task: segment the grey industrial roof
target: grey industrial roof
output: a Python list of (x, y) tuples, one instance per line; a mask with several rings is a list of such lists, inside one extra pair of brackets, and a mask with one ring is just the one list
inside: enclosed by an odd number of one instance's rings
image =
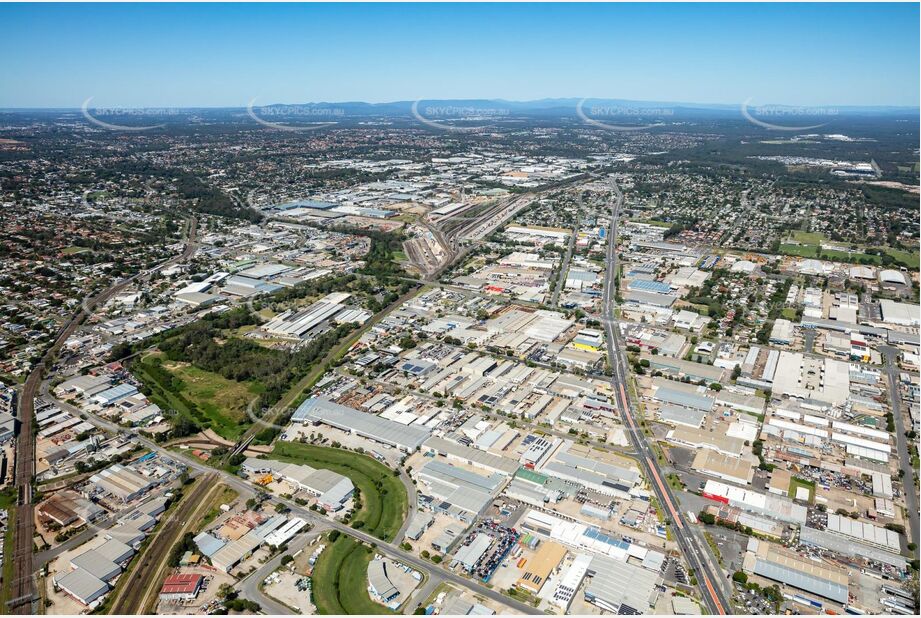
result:
[(95, 549), (96, 552), (114, 563), (120, 563), (129, 558), (134, 554), (133, 548), (116, 539), (110, 539)]
[(105, 534), (106, 538), (118, 540), (129, 545), (133, 545), (144, 539), (145, 534), (135, 526), (130, 524), (122, 524), (108, 530)]
[(826, 598), (843, 604), (848, 602), (848, 591), (847, 586), (833, 582), (823, 578), (790, 568), (761, 557), (757, 557), (754, 572), (756, 574)]
[(823, 548), (846, 556), (866, 558), (878, 562), (891, 565), (903, 570), (907, 569), (907, 562), (904, 557), (895, 554), (884, 550), (862, 544), (855, 543), (846, 539), (839, 535), (809, 527), (803, 526), (800, 530), (800, 542), (804, 544)]
[(479, 513), (491, 500), (502, 478), (499, 474), (494, 474), (489, 477), (483, 477), (467, 471), (435, 461), (430, 461), (420, 470), (419, 477), (430, 487), (432, 495), (470, 513)]
[(502, 480), (501, 476), (497, 474), (493, 474), (487, 477), (437, 460), (433, 460), (426, 463), (422, 468), (422, 472), (441, 479), (452, 484), (459, 485), (466, 485), (479, 490), (489, 492), (495, 491)]
[(373, 560), (369, 563), (367, 572), (369, 584), (371, 585), (379, 596), (385, 599), (389, 599), (399, 594), (399, 591), (394, 587), (386, 573), (386, 566), (383, 560)]
[(676, 423), (688, 425), (696, 427), (700, 427), (707, 414), (706, 410), (686, 408), (674, 405), (664, 405), (659, 410), (658, 414), (661, 420)]
[(655, 393), (654, 398), (665, 403), (674, 404), (690, 408), (693, 408), (708, 412), (711, 411), (714, 405), (714, 398), (683, 392), (675, 389), (664, 387), (659, 387)]
[(137, 392), (137, 389), (134, 385), (126, 383), (122, 383), (102, 391), (96, 394), (95, 397), (109, 401), (130, 395)]
[(888, 547), (896, 551), (900, 550), (899, 534), (880, 526), (868, 523), (856, 521), (848, 517), (844, 517), (830, 512), (827, 519), (827, 531), (843, 535), (867, 543)]
[(593, 555), (589, 570), (591, 579), (585, 588), (586, 598), (593, 598), (613, 607), (620, 607), (619, 613), (625, 613), (624, 605), (641, 614), (648, 610), (656, 594), (656, 586), (660, 579), (658, 573), (602, 555)]
[(58, 387), (64, 390), (75, 389), (80, 389), (82, 390), (110, 383), (110, 376), (100, 375), (83, 375), (67, 380)]
[(603, 475), (587, 470), (579, 468), (558, 461), (554, 461), (544, 465), (543, 470), (557, 477), (567, 479), (587, 486), (592, 489), (596, 489), (600, 487), (607, 487), (614, 490), (628, 491), (632, 485), (624, 482), (617, 478), (611, 479)]
[(555, 456), (556, 459), (569, 465), (589, 470), (602, 475), (610, 479), (618, 479), (633, 485), (639, 480), (639, 473), (631, 470), (571, 453), (567, 448), (558, 451)]
[(331, 487), (322, 493), (318, 499), (321, 504), (341, 504), (352, 494), (355, 488), (350, 479), (343, 477)]
[(81, 568), (78, 568), (73, 571), (55, 579), (57, 585), (66, 590), (75, 596), (82, 600), (91, 601), (108, 591), (109, 587), (107, 583), (94, 576)]
[(224, 546), (226, 542), (206, 532), (203, 532), (193, 538), (200, 551), (204, 555), (209, 558)]
[(271, 517), (250, 532), (249, 532), (247, 536), (252, 536), (257, 539), (264, 540), (268, 535), (282, 526), (287, 521), (287, 517), (281, 515), (277, 515)]
[(310, 398), (303, 402), (294, 413), (292, 420), (299, 422), (321, 422), (383, 443), (401, 447), (407, 450), (415, 450), (430, 436), (430, 429), (417, 425), (405, 425), (370, 414), (360, 412), (349, 407), (341, 405), (324, 398)]
[(628, 302), (634, 302), (640, 304), (645, 304), (664, 307), (669, 307), (677, 301), (677, 296), (670, 294), (660, 294), (638, 291), (630, 290), (626, 292), (625, 297)]
[(476, 563), (488, 549), (492, 542), (492, 538), (486, 534), (482, 533), (477, 533), (471, 543), (458, 549), (455, 555), (455, 560), (459, 562), (467, 568), (470, 569), (474, 567)]
[(415, 537), (430, 526), (434, 521), (434, 514), (427, 512), (423, 512), (417, 511), (413, 516), (411, 522), (407, 528), (404, 536), (411, 538)]
[(71, 564), (76, 568), (82, 569), (100, 580), (107, 581), (118, 575), (121, 571), (121, 567), (110, 560), (101, 554), (96, 550), (89, 550), (71, 559)]

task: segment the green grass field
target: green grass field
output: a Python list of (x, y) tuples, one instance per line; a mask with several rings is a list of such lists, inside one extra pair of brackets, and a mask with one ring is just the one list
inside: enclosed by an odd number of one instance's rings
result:
[(809, 492), (809, 501), (811, 504), (814, 500), (815, 494), (815, 483), (796, 477), (792, 477), (788, 494), (790, 498), (795, 498), (798, 487), (808, 488)]
[[(271, 458), (332, 470), (350, 478), (360, 492), (362, 507), (353, 517), (352, 522), (364, 522), (362, 530), (387, 541), (392, 541), (407, 515), (408, 498), (405, 487), (390, 469), (368, 456), (344, 450), (290, 442), (277, 442)], [(374, 614), (391, 613), (387, 608), (372, 601), (367, 594), (367, 566), (372, 556), (369, 548), (349, 537), (342, 535), (320, 555), (313, 572), (313, 599), (319, 614)]]
[(805, 245), (787, 244), (786, 243), (780, 245), (778, 252), (783, 255), (787, 255), (803, 257), (809, 257), (813, 258), (817, 256), (816, 249), (817, 245)]
[(203, 516), (201, 520), (197, 525), (194, 531), (198, 532), (204, 529), (207, 525), (218, 517), (221, 513), (220, 506), (223, 504), (229, 504), (235, 500), (239, 495), (237, 491), (230, 487), (224, 486), (222, 490), (214, 495), (209, 504), (208, 509)]
[(342, 535), (321, 554), (313, 571), (312, 582), (313, 601), (319, 614), (360, 615), (393, 613), (387, 608), (371, 600), (366, 591), (367, 585), (367, 568), (373, 552), (370, 548), (349, 537)]
[(304, 464), (317, 468), (329, 469), (350, 478), (361, 494), (362, 507), (353, 518), (353, 522), (363, 521), (362, 530), (386, 541), (391, 541), (401, 526), (407, 513), (408, 499), (406, 490), (401, 481), (391, 470), (370, 457), (343, 450), (304, 444), (279, 441), (272, 452), (272, 457), (284, 461)]
[(641, 223), (650, 225), (658, 227), (669, 228), (672, 224), (667, 222), (653, 219), (631, 219), (631, 222), (637, 223)]
[(885, 248), (886, 253), (890, 255), (897, 260), (905, 262), (909, 268), (918, 269), (921, 265), (921, 254), (914, 252), (910, 252), (902, 250), (890, 248)]
[[(881, 265), (883, 259), (878, 255), (870, 255), (862, 253), (867, 247), (859, 246), (860, 253), (850, 253), (844, 250), (826, 249), (818, 250), (821, 244), (830, 242), (824, 234), (817, 232), (794, 231), (788, 240), (793, 242), (782, 243), (778, 249), (779, 254), (811, 258), (818, 257), (854, 263), (858, 263), (863, 260), (875, 265)], [(921, 262), (921, 253), (885, 247), (883, 251), (898, 261), (904, 262), (909, 268), (918, 269)]]
[(85, 252), (91, 251), (91, 249), (84, 247), (74, 246), (70, 246), (61, 251), (63, 255), (73, 255)]
[(13, 549), (14, 541), (13, 533), (16, 514), (15, 506), (10, 505), (6, 507), (8, 515), (8, 525), (4, 536), (2, 540), (4, 553), (4, 562), (2, 568), (2, 588), (0, 588), (0, 602), (5, 609), (6, 607), (6, 602), (10, 600), (12, 591), (11, 587), (14, 576), (13, 567), (15, 562)]
[(821, 232), (808, 232), (800, 230), (792, 231), (792, 240), (798, 243), (814, 245), (819, 245), (826, 238)]
[[(184, 363), (164, 363), (157, 367), (154, 360), (159, 355), (153, 354), (131, 365), (132, 373), (152, 389), (152, 399), (165, 410), (174, 410), (199, 424), (212, 428), (218, 435), (230, 440), (237, 440), (251, 423), (246, 415), (246, 408), (251, 400), (261, 392), (261, 385), (254, 383), (240, 383)], [(165, 379), (166, 375), (171, 376), (169, 380)]]
[(217, 374), (206, 371), (185, 363), (164, 363), (164, 368), (182, 381), (181, 393), (200, 407), (212, 421), (212, 426), (219, 434), (240, 432), (240, 422), (247, 422), (246, 409), (253, 398), (263, 390), (258, 383), (242, 383), (226, 379)]

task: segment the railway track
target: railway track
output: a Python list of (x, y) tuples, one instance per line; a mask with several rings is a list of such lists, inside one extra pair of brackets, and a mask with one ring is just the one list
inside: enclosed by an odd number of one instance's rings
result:
[(192, 216), (187, 229), (187, 240), (182, 254), (111, 286), (94, 296), (89, 297), (82, 303), (81, 308), (59, 332), (52, 346), (46, 350), (41, 359), (26, 379), (19, 398), (19, 425), (16, 448), (15, 477), (17, 496), (16, 525), (14, 531), (14, 579), (10, 586), (10, 595), (5, 608), (9, 613), (20, 615), (33, 615), (32, 603), (36, 599), (33, 575), (34, 507), (32, 503), (34, 467), (34, 438), (33, 431), (34, 403), (47, 369), (53, 365), (62, 346), (91, 313), (94, 307), (107, 301), (137, 279), (147, 276), (171, 264), (188, 259), (196, 249), (195, 236), (197, 229), (197, 219)]
[(144, 606), (149, 604), (150, 595), (155, 592), (158, 582), (158, 574), (163, 570), (165, 562), (173, 548), (188, 527), (190, 517), (206, 502), (205, 497), (221, 485), (216, 482), (217, 474), (206, 474), (198, 480), (189, 494), (183, 496), (175, 512), (166, 514), (166, 522), (161, 522), (159, 530), (138, 557), (136, 565), (127, 575), (122, 575), (127, 580), (120, 583), (120, 594), (114, 601), (108, 613), (123, 615), (152, 613)]

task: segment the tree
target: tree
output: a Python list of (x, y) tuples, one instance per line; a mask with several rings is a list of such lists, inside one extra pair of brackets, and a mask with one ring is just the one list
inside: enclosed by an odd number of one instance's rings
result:
[(732, 580), (742, 584), (746, 584), (748, 580), (748, 576), (744, 572), (740, 571), (736, 571), (732, 576)]
[(217, 592), (218, 598), (225, 600), (230, 600), (236, 598), (237, 592), (230, 583), (221, 584)]

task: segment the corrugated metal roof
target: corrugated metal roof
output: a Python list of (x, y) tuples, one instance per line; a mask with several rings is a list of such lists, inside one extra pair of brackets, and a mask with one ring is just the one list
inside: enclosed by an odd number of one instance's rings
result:
[(310, 398), (303, 402), (294, 413), (292, 420), (296, 422), (314, 421), (323, 423), (370, 438), (377, 441), (410, 450), (415, 450), (430, 436), (430, 429), (416, 425), (405, 425), (370, 414), (360, 412), (349, 407), (341, 405), (324, 398)]
[(714, 398), (688, 393), (673, 389), (664, 387), (660, 387), (656, 391), (653, 397), (657, 400), (667, 403), (674, 404), (688, 408), (693, 408), (707, 412), (711, 411), (714, 405)]
[(589, 568), (591, 579), (585, 588), (586, 599), (595, 602), (600, 602), (612, 608), (618, 608), (619, 613), (640, 613), (647, 611), (656, 595), (656, 585), (660, 579), (658, 573), (601, 555), (595, 555)]
[(759, 575), (823, 597), (843, 604), (848, 601), (848, 591), (846, 586), (822, 578), (818, 576), (799, 571), (771, 561), (765, 558), (757, 557), (754, 572)]

